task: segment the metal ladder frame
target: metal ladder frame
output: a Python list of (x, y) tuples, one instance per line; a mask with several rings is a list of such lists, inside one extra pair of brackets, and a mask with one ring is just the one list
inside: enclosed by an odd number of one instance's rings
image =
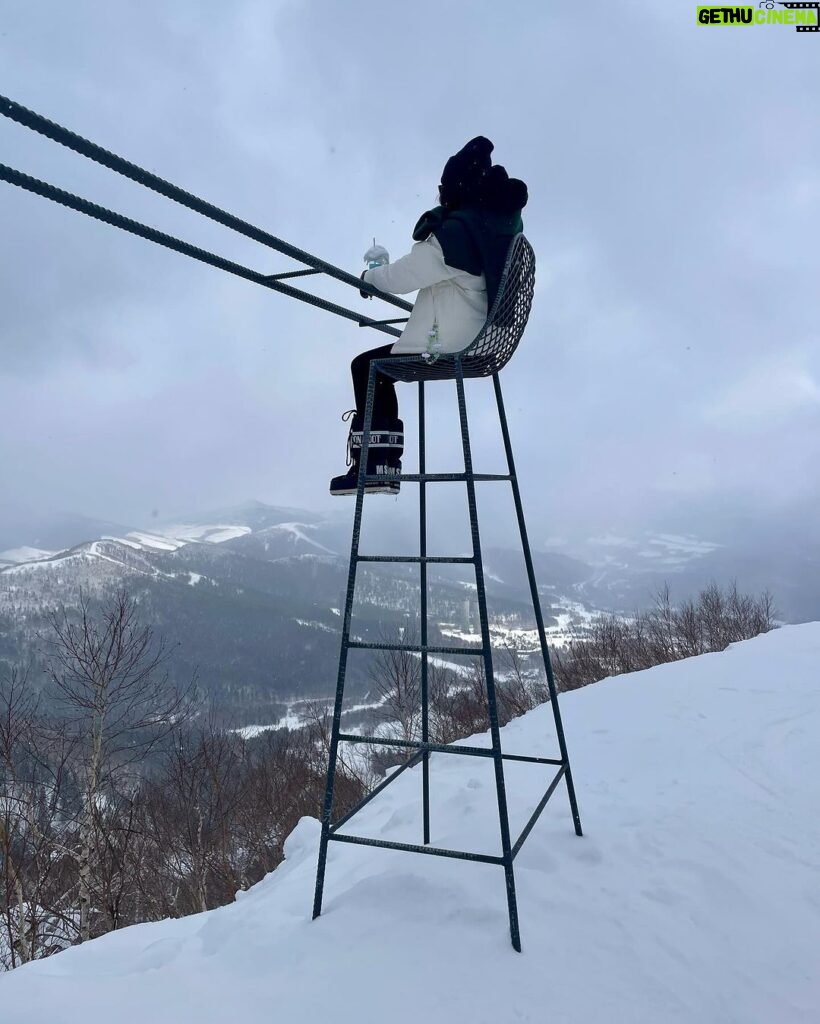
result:
[[(507, 474), (479, 474), (474, 472), (465, 397), (463, 361), (457, 357), (454, 364), (465, 469), (463, 473), (427, 474), (426, 469), (425, 409), (425, 380), (418, 380), (419, 440), (419, 474), (402, 474), (403, 483), (419, 483), (419, 556), (361, 555), (359, 549), (366, 483), (380, 479), (366, 476), (377, 371), (388, 363), (371, 361), (367, 394), (339, 662), (313, 911), (314, 920), (321, 914), (329, 842), (334, 841), (500, 865), (504, 867), (512, 948), (520, 952), (521, 946), (513, 862), (561, 780), (565, 780), (576, 835), (582, 836), (581, 824), (527, 532), (499, 376), (497, 372), (492, 375), (508, 470)], [(544, 758), (502, 753), (475, 488), (476, 481), (509, 481), (512, 491), (561, 758)], [(421, 659), (421, 742), (405, 741), (342, 733), (341, 722), (348, 653), (349, 649), (400, 650), (418, 653)], [(492, 758), (494, 764), (502, 853), (494, 856), (430, 846), (430, 756), (432, 752)], [(421, 593), (420, 643), (416, 645), (352, 641), (350, 635), (357, 566), (371, 562), (419, 564)], [(491, 740), (491, 748), (429, 743), (428, 662), (430, 654), (465, 655), (483, 658), (487, 690)], [(427, 599), (427, 567), (431, 564), (473, 564), (476, 572), (477, 599), (482, 640), (482, 648), (428, 645)], [(339, 832), (341, 827), (399, 776), (421, 762), (422, 767), (423, 843), (418, 845), (366, 838)], [(339, 742), (407, 748), (415, 753), (336, 822), (331, 821)], [(431, 482), (466, 482), (473, 551), (472, 557), (443, 557), (427, 555), (426, 485)], [(516, 841), (511, 840), (503, 761), (551, 765), (558, 768), (547, 789)]]

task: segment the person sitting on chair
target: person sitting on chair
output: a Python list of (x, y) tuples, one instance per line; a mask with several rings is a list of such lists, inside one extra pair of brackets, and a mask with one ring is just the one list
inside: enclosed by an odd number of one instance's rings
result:
[[(491, 164), (492, 142), (479, 135), (447, 161), (441, 176), (438, 206), (422, 215), (412, 232), (415, 243), (407, 255), (396, 261), (363, 272), (362, 281), (384, 292), (398, 295), (418, 291), (416, 302), (400, 338), (395, 343), (364, 352), (351, 362), (356, 409), (345, 413), (342, 420), (352, 419), (348, 441), (348, 472), (330, 481), (331, 495), (356, 494), (370, 361), (416, 354), (435, 361), (441, 354), (456, 353), (468, 346), (479, 333), (496, 298), (510, 245), (515, 235), (523, 231), (521, 212), (529, 197), (524, 181), (510, 178), (503, 166)], [(403, 437), (394, 380), (377, 370), (367, 473), (382, 479), (366, 485), (367, 493), (395, 493), (399, 491)]]

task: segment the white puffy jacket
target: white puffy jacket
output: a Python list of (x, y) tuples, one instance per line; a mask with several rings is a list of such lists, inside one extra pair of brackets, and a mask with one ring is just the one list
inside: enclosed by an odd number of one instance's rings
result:
[(478, 334), (487, 317), (487, 294), (484, 274), (473, 275), (446, 265), (440, 243), (431, 234), (427, 239), (414, 244), (409, 254), (392, 263), (366, 271), (363, 280), (383, 291), (398, 295), (419, 291), (413, 310), (401, 336), (391, 349), (394, 354), (422, 353), (428, 350), (430, 331), (437, 322), (441, 352), (456, 352), (467, 346)]

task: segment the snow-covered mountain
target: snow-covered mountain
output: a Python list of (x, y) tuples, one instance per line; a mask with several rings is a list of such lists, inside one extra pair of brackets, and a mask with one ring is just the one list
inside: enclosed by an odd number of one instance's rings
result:
[[(820, 617), (820, 538), (786, 521), (735, 523), (724, 523), (718, 518), (700, 534), (671, 529), (631, 533), (612, 531), (547, 540), (538, 545), (538, 523), (530, 523), (538, 578), (545, 598), (568, 598), (593, 608), (630, 613), (637, 607), (645, 607), (663, 584), (669, 582), (674, 596), (690, 596), (711, 581), (724, 585), (734, 580), (746, 592), (772, 591), (782, 618), (790, 623)], [(175, 551), (186, 545), (225, 544), (238, 553), (267, 560), (299, 554), (320, 554), (347, 558), (350, 538), (350, 507), (345, 505), (333, 516), (251, 502), (132, 529), (77, 516), (63, 515), (49, 520), (30, 518), (0, 531), (9, 544), (0, 553), (0, 569), (40, 562), (54, 566), (69, 557), (122, 560), (123, 550), (157, 552)], [(485, 538), (485, 562), (488, 584), (499, 595), (526, 600), (526, 584), (520, 552), (512, 536), (502, 546), (497, 532)], [(406, 507), (392, 505), (388, 511), (379, 506), (366, 514), (366, 531), (374, 549), (410, 554), (415, 550), (417, 525)], [(440, 570), (440, 576), (469, 583), (469, 572)], [(452, 523), (445, 521), (443, 544), (447, 548), (452, 538)], [(467, 534), (461, 534), (459, 547), (468, 547)], [(58, 536), (64, 539), (62, 547), (54, 542)]]
[[(503, 875), (496, 867), (332, 843), (323, 917), (310, 921), (319, 825), (305, 818), (286, 843), (286, 863), (229, 906), (197, 916), (128, 928), (20, 969), (0, 978), (1, 1019), (12, 1024), (108, 1024), (114, 1014), (119, 1024), (201, 1024), (341, 1021), (445, 1024), (452, 1021), (590, 1024), (812, 1024), (820, 1019), (820, 823), (820, 693), (816, 685), (820, 653), (820, 622), (778, 630), (714, 654), (612, 679), (561, 697), (585, 835), (574, 836), (563, 789), (558, 790), (515, 861), (524, 954), (515, 954), (509, 945)], [(439, 846), (497, 853), (499, 842), (491, 764), (482, 760), (436, 754), (431, 763), (433, 841)], [(344, 828), (354, 834), (418, 843), (422, 779), (417, 768), (406, 772)], [(506, 751), (550, 755), (551, 715), (547, 705), (512, 723), (501, 734)], [(519, 832), (548, 783), (543, 769), (519, 764), (506, 775), (514, 833)]]
[[(130, 552), (172, 552), (191, 544), (219, 544), (254, 535), (279, 555), (299, 554), (303, 551), (319, 550), (326, 554), (337, 553), (311, 536), (314, 531), (329, 528), (330, 524), (320, 517), (304, 511), (264, 505), (259, 502), (249, 502), (234, 508), (213, 511), (204, 516), (191, 516), (178, 521), (153, 524), (150, 528), (124, 529), (112, 532), (105, 529), (59, 551), (44, 550), (26, 545), (0, 552), (0, 563), (19, 566), (18, 572), (26, 573), (33, 563), (47, 563), (44, 568), (60, 565), (74, 559), (107, 560)], [(87, 521), (92, 528), (98, 525), (93, 521)], [(128, 568), (128, 561), (123, 561), (124, 568)]]
[[(294, 698), (329, 695), (333, 686), (351, 526), (349, 503), (332, 516), (250, 502), (240, 506), (149, 524), (138, 529), (103, 528), (96, 536), (84, 532), (98, 522), (68, 518), (34, 533), (16, 532), (0, 558), (0, 661), (31, 662), (42, 671), (42, 638), (54, 609), (76, 606), (82, 593), (99, 599), (122, 585), (139, 597), (146, 619), (175, 646), (172, 672), (181, 682), (197, 672), (202, 687), (237, 727), (280, 721)], [(571, 547), (535, 551), (535, 564), (551, 642), (561, 644), (595, 609), (628, 613), (647, 604), (666, 581), (676, 597), (689, 597), (708, 583), (738, 581), (740, 588), (754, 593), (769, 589), (784, 620), (820, 615), (820, 561), (802, 548), (748, 549), (725, 538), (706, 540), (683, 534), (645, 534), (633, 539), (615, 533), (589, 538)], [(363, 566), (357, 586), (356, 632), (370, 639), (417, 620), (419, 599), (415, 566)], [(499, 643), (512, 638), (524, 646), (535, 637), (523, 558), (510, 537), (504, 546), (487, 541), (484, 554), (490, 609)], [(431, 626), (441, 637), (476, 638), (475, 580), (470, 566), (441, 566), (431, 573)], [(363, 544), (368, 552), (415, 553), (417, 525), (401, 505), (393, 503), (367, 511)], [(468, 536), (453, 537), (446, 522), (431, 539), (431, 551), (468, 554)], [(59, 551), (36, 544), (37, 535), (54, 537), (61, 531), (77, 542)], [(367, 677), (363, 659), (351, 662), (350, 686), (363, 688)]]
[(57, 553), (55, 552), (25, 545), (21, 547), (9, 549), (5, 551), (0, 551), (0, 567), (30, 562), (34, 562), (53, 557)]
[[(140, 600), (143, 615), (174, 647), (171, 674), (182, 683), (196, 671), (200, 687), (214, 700), (218, 709), (237, 726), (278, 722), (292, 698), (329, 695), (333, 687), (350, 537), (350, 515), (330, 517), (253, 502), (241, 506), (91, 539), (59, 552), (10, 552), (0, 572), (0, 660), (29, 662), (42, 669), (42, 637), (48, 626), (48, 616), (59, 608), (77, 606), (83, 594), (99, 600), (123, 585)], [(418, 571), (415, 566), (370, 566), (362, 568), (357, 586), (356, 633), (363, 638), (374, 638), (418, 618)], [(445, 570), (430, 577), (431, 626), (471, 633), (476, 626), (475, 581), (463, 572), (452, 573)], [(499, 629), (533, 629), (521, 566), (519, 585), (493, 584), (493, 615)], [(551, 632), (564, 636), (580, 604), (553, 593), (547, 603)], [(354, 689), (367, 679), (365, 659), (352, 662), (350, 682)], [(368, 539), (373, 551), (391, 549), (378, 522)], [(392, 522), (380, 526), (393, 544)]]
[(742, 591), (757, 594), (766, 589), (772, 594), (781, 617), (788, 622), (810, 621), (820, 617), (820, 535), (816, 528), (808, 529), (807, 520), (773, 516), (746, 521), (734, 516), (727, 521), (716, 516), (713, 522), (703, 524), (703, 532), (696, 534), (671, 528), (631, 533), (608, 532), (547, 545), (548, 550), (572, 555), (587, 570), (575, 590), (580, 598), (599, 607), (622, 611), (644, 606), (661, 585), (668, 582), (674, 598), (688, 597), (712, 581), (725, 585), (735, 580)]

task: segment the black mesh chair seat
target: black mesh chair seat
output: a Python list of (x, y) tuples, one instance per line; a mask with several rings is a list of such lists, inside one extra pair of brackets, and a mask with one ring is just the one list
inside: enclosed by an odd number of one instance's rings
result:
[(480, 332), (471, 343), (459, 352), (442, 354), (435, 358), (419, 354), (393, 356), (378, 361), (378, 370), (395, 380), (405, 382), (452, 379), (456, 377), (456, 366), (460, 362), (464, 378), (488, 377), (499, 372), (511, 358), (521, 339), (530, 313), (534, 290), (535, 268), (535, 254), (530, 244), (522, 233), (512, 240), (496, 299)]

